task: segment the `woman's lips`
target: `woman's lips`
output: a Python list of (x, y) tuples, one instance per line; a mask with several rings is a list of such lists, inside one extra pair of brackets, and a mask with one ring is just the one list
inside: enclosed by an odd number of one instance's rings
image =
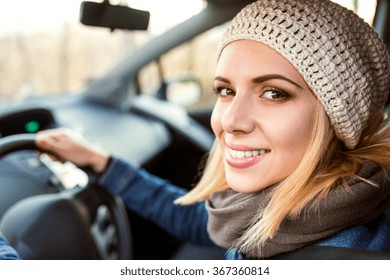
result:
[(235, 168), (239, 168), (241, 169), (249, 167), (255, 164), (260, 160), (266, 156), (270, 151), (269, 149), (252, 149), (248, 147), (244, 148), (237, 149), (237, 148), (228, 147), (225, 155), (227, 163), (232, 167)]

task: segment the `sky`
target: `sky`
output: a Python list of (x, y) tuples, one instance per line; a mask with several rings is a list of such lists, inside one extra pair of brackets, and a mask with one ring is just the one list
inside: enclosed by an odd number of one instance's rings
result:
[[(17, 32), (28, 33), (52, 29), (54, 31), (65, 22), (77, 22), (79, 15), (79, 9), (81, 0), (0, 0), (0, 37), (5, 34)], [(170, 26), (187, 18), (201, 10), (203, 6), (202, 0), (141, 0), (133, 0), (123, 1), (131, 7), (136, 9), (147, 10), (151, 12), (150, 27), (150, 31), (158, 33)], [(111, 0), (110, 4), (118, 4), (122, 1), (116, 0)], [(93, 0), (93, 2), (103, 2), (101, 1)]]

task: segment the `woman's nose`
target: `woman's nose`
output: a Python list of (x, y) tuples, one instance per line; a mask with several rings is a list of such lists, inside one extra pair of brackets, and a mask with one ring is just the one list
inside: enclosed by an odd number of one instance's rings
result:
[(221, 123), (224, 130), (227, 132), (232, 134), (249, 133), (254, 129), (253, 108), (251, 100), (245, 98), (240, 96), (236, 95), (229, 105), (225, 109), (222, 115)]

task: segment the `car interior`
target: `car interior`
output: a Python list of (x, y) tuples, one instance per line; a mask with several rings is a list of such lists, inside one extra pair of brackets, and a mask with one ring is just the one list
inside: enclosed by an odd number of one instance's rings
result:
[[(214, 141), (214, 137), (209, 123), (213, 106), (189, 111), (170, 99), (173, 86), (178, 84), (187, 86), (196, 91), (203, 90), (196, 78), (190, 76), (174, 81), (164, 76), (164, 69), (160, 69), (160, 80), (157, 88), (150, 94), (145, 94), (140, 83), (140, 73), (145, 66), (154, 63), (161, 66), (160, 60), (163, 55), (209, 30), (227, 22), (251, 0), (206, 0), (207, 4), (200, 13), (188, 19), (130, 53), (109, 71), (94, 81), (82, 93), (51, 96), (32, 96), (19, 103), (0, 108), (0, 230), (24, 259), (177, 259), (224, 259), (225, 250), (202, 248), (184, 243), (170, 235), (151, 222), (125, 209), (121, 200), (96, 186), (96, 174), (87, 168), (80, 169), (69, 163), (62, 164), (54, 162), (44, 156), (38, 157), (34, 141), (36, 133), (46, 129), (62, 127), (78, 130), (86, 137), (104, 148), (114, 155), (139, 165), (154, 174), (170, 181), (174, 184), (190, 189), (199, 177), (199, 169)], [(151, 13), (121, 5), (114, 5), (105, 0), (101, 3), (84, 1), (80, 8), (80, 21), (85, 25), (114, 30), (121, 29), (139, 32), (147, 28)], [(282, 259), (390, 259), (390, 253), (356, 250), (324, 248), (325, 252), (310, 247), (304, 251), (277, 257)], [(382, 35), (390, 51), (390, 3), (386, 0), (378, 0), (373, 26)], [(390, 115), (390, 101), (385, 109)], [(390, 208), (388, 215), (390, 223)]]

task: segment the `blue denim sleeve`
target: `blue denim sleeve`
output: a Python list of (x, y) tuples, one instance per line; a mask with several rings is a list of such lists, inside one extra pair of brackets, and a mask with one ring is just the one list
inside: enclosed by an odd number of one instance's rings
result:
[(343, 230), (329, 237), (319, 241), (314, 245), (321, 246), (349, 247), (352, 248), (374, 250), (390, 252), (390, 226), (387, 221), (387, 217), (385, 215), (381, 215), (379, 218), (367, 224), (354, 226)]
[(172, 184), (167, 181), (153, 175), (141, 168), (137, 168), (126, 162), (116, 158), (111, 158), (110, 162), (104, 173), (100, 176), (99, 183), (111, 193), (121, 197), (128, 209), (135, 212), (144, 218), (151, 220), (169, 233), (181, 240), (199, 246), (215, 247), (208, 234), (207, 229), (208, 214), (203, 202), (187, 206), (176, 205), (173, 203), (175, 199), (185, 194), (186, 190)]
[(20, 257), (16, 251), (12, 248), (4, 236), (0, 233), (0, 260), (15, 260), (20, 259)]

